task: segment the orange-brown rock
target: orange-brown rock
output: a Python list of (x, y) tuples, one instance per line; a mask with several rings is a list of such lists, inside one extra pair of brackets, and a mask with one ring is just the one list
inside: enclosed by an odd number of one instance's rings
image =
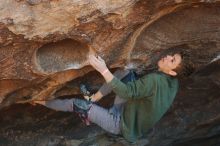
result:
[[(186, 79), (183, 83), (187, 83), (193, 80), (196, 87), (203, 86), (197, 81), (200, 80), (208, 83), (217, 92), (212, 99), (218, 103), (216, 96), (220, 96), (218, 90), (220, 86), (219, 63), (220, 49), (220, 0), (144, 0), (96, 0), (92, 1), (86, 0), (10, 0), (0, 2), (0, 108), (2, 108), (17, 103), (25, 103), (34, 100), (50, 99), (66, 95), (79, 94), (79, 89), (80, 80), (85, 80), (94, 84), (100, 83), (101, 77), (89, 66), (87, 58), (90, 53), (95, 53), (103, 57), (109, 67), (113, 70), (118, 67), (124, 67), (144, 71), (144, 68), (154, 62), (159, 53), (171, 48), (175, 48), (182, 47), (188, 55), (188, 58), (196, 71), (193, 75)], [(216, 61), (212, 71), (209, 67), (207, 72), (212, 75), (210, 81), (208, 76), (209, 82), (199, 73), (204, 72), (202, 68), (210, 65), (214, 58)], [(194, 97), (189, 90), (186, 95), (182, 92), (191, 87), (185, 86), (178, 97), (179, 101), (175, 105), (182, 104), (182, 98), (189, 95)], [(218, 113), (214, 115), (209, 119), (219, 117)], [(186, 109), (188, 104), (183, 102)], [(195, 87), (193, 91), (196, 92)]]
[[(196, 67), (206, 64), (218, 55), (219, 51), (219, 38), (220, 34), (219, 29), (220, 18), (219, 5), (218, 1), (168, 1), (164, 2), (158, 1), (137, 1), (133, 0), (119, 1), (72, 1), (26, 0), (14, 1), (0, 1), (1, 10), (0, 11), (1, 32), (0, 51), (1, 70), (0, 79), (1, 100), (7, 100), (13, 93), (13, 98), (25, 96), (31, 98), (49, 98), (69, 81), (85, 74), (92, 69), (81, 69), (88, 65), (87, 56), (91, 53), (96, 53), (104, 58), (111, 68), (128, 66), (126, 67), (135, 68), (141, 64), (148, 65), (151, 63), (150, 59), (155, 53), (168, 48), (181, 45), (187, 45), (187, 49), (191, 52), (191, 57)], [(63, 74), (69, 77), (60, 79)], [(22, 94), (27, 89), (29, 93)], [(82, 75), (80, 70), (85, 70)]]

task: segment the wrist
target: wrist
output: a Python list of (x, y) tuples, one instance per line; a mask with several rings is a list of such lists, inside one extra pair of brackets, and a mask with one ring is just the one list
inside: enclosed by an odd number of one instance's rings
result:
[(108, 71), (109, 71), (107, 67), (105, 70), (100, 73), (104, 76)]

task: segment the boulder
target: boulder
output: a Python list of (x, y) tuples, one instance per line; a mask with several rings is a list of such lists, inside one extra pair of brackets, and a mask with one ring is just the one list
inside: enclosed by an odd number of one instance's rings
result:
[[(111, 71), (113, 71), (118, 68), (135, 69), (141, 73), (146, 73), (149, 66), (155, 63), (159, 56), (167, 51), (173, 51), (177, 48), (183, 49), (187, 55), (186, 59), (189, 66), (187, 76), (181, 79), (181, 87), (172, 107), (169, 111), (153, 129), (148, 136), (151, 145), (165, 146), (172, 145), (176, 146), (193, 144), (204, 145), (219, 143), (219, 125), (220, 69), (219, 57), (220, 53), (220, 1), (216, 0), (194, 0), (190, 1), (180, 0), (168, 0), (164, 1), (160, 0), (149, 1), (143, 0), (119, 0), (115, 1), (109, 0), (96, 0), (92, 1), (84, 0), (71, 1), (61, 0), (9, 0), (0, 2), (0, 108), (2, 112), (9, 109), (11, 105), (19, 103), (29, 103), (35, 100), (48, 100), (63, 96), (78, 96), (80, 93), (79, 87), (82, 82), (90, 84), (93, 91), (96, 91), (104, 81), (100, 74), (91, 67), (88, 62), (88, 56), (91, 54), (96, 54), (102, 57), (106, 62)], [(110, 100), (103, 103), (103, 107), (112, 102)]]

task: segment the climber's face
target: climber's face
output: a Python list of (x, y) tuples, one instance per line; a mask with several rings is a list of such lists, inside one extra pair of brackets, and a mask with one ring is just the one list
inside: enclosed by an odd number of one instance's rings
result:
[(158, 61), (158, 66), (159, 68), (157, 69), (167, 74), (174, 76), (178, 75), (177, 74), (174, 70), (175, 69), (179, 66), (182, 60), (182, 58), (180, 54), (176, 54), (172, 55), (168, 55), (162, 58)]

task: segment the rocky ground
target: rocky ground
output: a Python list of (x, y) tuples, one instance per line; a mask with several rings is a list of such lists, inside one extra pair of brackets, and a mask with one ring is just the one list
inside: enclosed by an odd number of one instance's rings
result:
[[(0, 116), (0, 126), (1, 124), (0, 133), (0, 145), (4, 146), (8, 145), (33, 146), (55, 146), (59, 145), (68, 146), (121, 146), (136, 145), (138, 144), (131, 144), (127, 142), (121, 137), (112, 135), (107, 133), (97, 126), (93, 124), (88, 126), (81, 122), (79, 118), (73, 113), (57, 112), (46, 108), (40, 105), (22, 104), (18, 104), (10, 107), (1, 111)], [(144, 142), (139, 141), (139, 145)]]

